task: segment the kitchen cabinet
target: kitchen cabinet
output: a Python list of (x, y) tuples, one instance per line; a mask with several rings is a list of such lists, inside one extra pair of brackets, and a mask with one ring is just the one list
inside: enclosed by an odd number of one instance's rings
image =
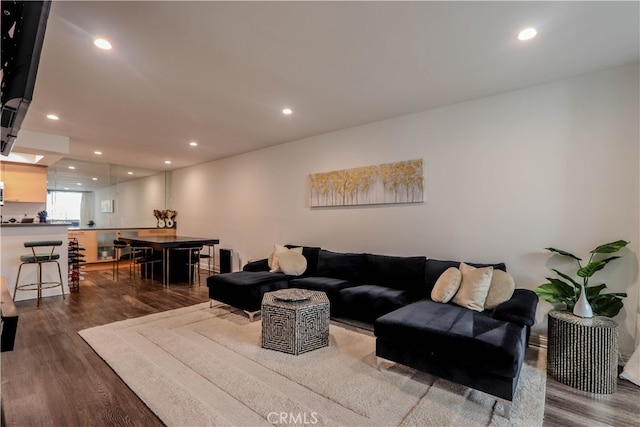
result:
[(4, 202), (17, 202), (46, 203), (47, 187), (47, 170), (46, 166), (32, 165), (7, 162), (2, 162), (2, 174), (0, 181), (4, 181)]

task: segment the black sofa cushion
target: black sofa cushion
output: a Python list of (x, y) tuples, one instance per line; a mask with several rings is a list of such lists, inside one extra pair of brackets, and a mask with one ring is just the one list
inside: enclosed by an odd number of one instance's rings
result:
[(364, 279), (364, 262), (365, 258), (364, 254), (348, 253), (337, 253), (321, 249), (319, 252), (318, 261), (317, 276), (334, 278), (347, 280), (356, 283), (361, 283)]
[(343, 289), (340, 291), (339, 306), (344, 308), (349, 317), (354, 319), (372, 323), (379, 317), (406, 305), (413, 301), (411, 292), (407, 291), (374, 285), (360, 285)]
[[(313, 247), (303, 246), (302, 254), (307, 260), (307, 268), (302, 275), (304, 277), (317, 276), (317, 270), (319, 253), (321, 249), (320, 247)], [(301, 247), (298, 245), (293, 245), (289, 244), (284, 246), (290, 249), (296, 247)]]
[[(447, 261), (432, 259), (427, 259), (425, 263), (425, 275), (426, 295), (430, 295), (433, 288), (437, 280), (444, 271), (451, 267), (459, 268), (460, 264), (460, 261)], [(465, 264), (478, 268), (491, 266), (495, 269), (498, 269), (506, 272), (506, 266), (504, 263), (490, 264), (475, 263), (465, 262)]]
[(287, 276), (281, 273), (240, 271), (242, 272), (237, 272), (214, 275), (207, 278), (207, 285), (209, 289), (209, 298), (213, 299), (250, 312), (260, 310), (263, 295), (267, 292), (288, 288), (291, 276)]
[(434, 302), (429, 299), (423, 299), (392, 312), (377, 319), (374, 324), (374, 332), (377, 337), (387, 343), (412, 343), (412, 347), (430, 358), (423, 363), (431, 361), (437, 364), (444, 364), (472, 370), (476, 370), (510, 378), (517, 377), (523, 359), (526, 346), (526, 329), (520, 325), (495, 319), (485, 313), (478, 312), (454, 305)]
[(425, 296), (425, 289), (424, 274), (426, 257), (422, 256), (408, 257), (400, 257), (370, 254), (365, 254), (365, 271), (367, 283), (402, 290), (410, 291), (413, 295), (421, 297)]
[(267, 273), (270, 269), (267, 258), (263, 258), (265, 259), (256, 260), (256, 261), (249, 262), (243, 267), (243, 271), (256, 272), (262, 272), (267, 271)]
[(341, 279), (322, 277), (306, 277), (293, 279), (290, 283), (290, 288), (298, 288), (325, 292), (330, 302), (330, 309), (332, 314), (336, 314), (342, 311), (340, 292), (343, 289), (350, 287), (355, 286), (352, 282)]
[(319, 291), (325, 292), (329, 296), (330, 300), (332, 295), (337, 297), (340, 291), (345, 288), (355, 286), (352, 282), (341, 279), (322, 277), (308, 277), (291, 280), (290, 287)]
[(533, 291), (526, 289), (515, 289), (511, 299), (497, 306), (493, 311), (493, 317), (496, 319), (511, 322), (530, 327), (535, 323), (535, 315), (538, 301), (538, 297)]

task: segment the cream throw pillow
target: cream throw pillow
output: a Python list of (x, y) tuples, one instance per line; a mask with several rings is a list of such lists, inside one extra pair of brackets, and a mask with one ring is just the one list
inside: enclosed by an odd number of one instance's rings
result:
[(458, 291), (453, 298), (453, 303), (472, 310), (481, 312), (484, 310), (484, 306), (491, 283), (491, 279), (493, 274), (493, 267), (476, 268), (461, 262), (460, 269), (462, 276), (462, 280)]
[(633, 382), (635, 384), (640, 386), (640, 346), (637, 346), (635, 350), (628, 361), (625, 365), (623, 371), (620, 375), (620, 378)]
[(504, 302), (509, 300), (513, 295), (515, 287), (515, 283), (513, 277), (509, 274), (501, 270), (494, 269), (490, 286), (484, 306), (485, 309), (493, 309)]
[(273, 253), (269, 256), (268, 264), (271, 269), (270, 272), (280, 272), (282, 271), (279, 265), (279, 256), (284, 253), (289, 251), (293, 251), (302, 254), (302, 247), (297, 247), (290, 249), (282, 245), (275, 244)]
[(307, 260), (302, 254), (292, 250), (287, 251), (279, 254), (278, 257), (278, 264), (281, 271), (285, 274), (294, 276), (298, 276), (304, 273), (306, 269), (307, 265)]
[(448, 303), (458, 291), (461, 283), (462, 277), (460, 270), (455, 267), (450, 267), (442, 273), (440, 277), (437, 280), (431, 292), (431, 299), (436, 302), (444, 303)]

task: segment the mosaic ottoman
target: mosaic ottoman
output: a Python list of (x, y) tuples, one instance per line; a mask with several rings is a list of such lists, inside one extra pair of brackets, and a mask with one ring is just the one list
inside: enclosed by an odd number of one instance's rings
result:
[(284, 289), (265, 293), (262, 302), (262, 347), (296, 355), (320, 348), (328, 346), (329, 334), (329, 328), (330, 306), (328, 298), (324, 292), (295, 289)]

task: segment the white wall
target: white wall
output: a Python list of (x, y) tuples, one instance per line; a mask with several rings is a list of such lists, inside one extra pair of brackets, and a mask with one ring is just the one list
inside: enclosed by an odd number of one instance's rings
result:
[[(639, 140), (638, 65), (624, 67), (335, 132), (173, 172), (172, 205), (178, 212), (178, 234), (221, 238), (221, 246), (237, 250), (244, 261), (267, 256), (275, 242), (322, 246), (331, 250), (403, 255), (425, 255), (431, 258), (487, 262), (504, 261), (520, 287), (533, 289), (544, 281), (549, 254), (542, 249), (553, 245), (583, 256), (599, 244), (618, 239), (632, 240), (629, 250), (618, 264), (609, 288), (630, 293), (623, 311), (615, 318), (620, 324), (620, 343), (623, 354), (630, 355), (635, 335), (639, 285), (637, 260), (639, 228)], [(308, 208), (306, 176), (314, 173), (418, 158), (424, 159), (426, 200), (424, 204), (314, 209)], [(541, 301), (535, 333), (545, 333), (548, 304)], [(607, 279), (607, 269), (601, 272), (603, 281)]]
[[(105, 227), (132, 227), (136, 228), (149, 227), (156, 227), (157, 223), (153, 213), (153, 209), (162, 210), (166, 207), (165, 172), (133, 180), (121, 182), (116, 185), (95, 192), (94, 199), (95, 220), (98, 226)], [(101, 213), (101, 200), (114, 200), (114, 213)]]

